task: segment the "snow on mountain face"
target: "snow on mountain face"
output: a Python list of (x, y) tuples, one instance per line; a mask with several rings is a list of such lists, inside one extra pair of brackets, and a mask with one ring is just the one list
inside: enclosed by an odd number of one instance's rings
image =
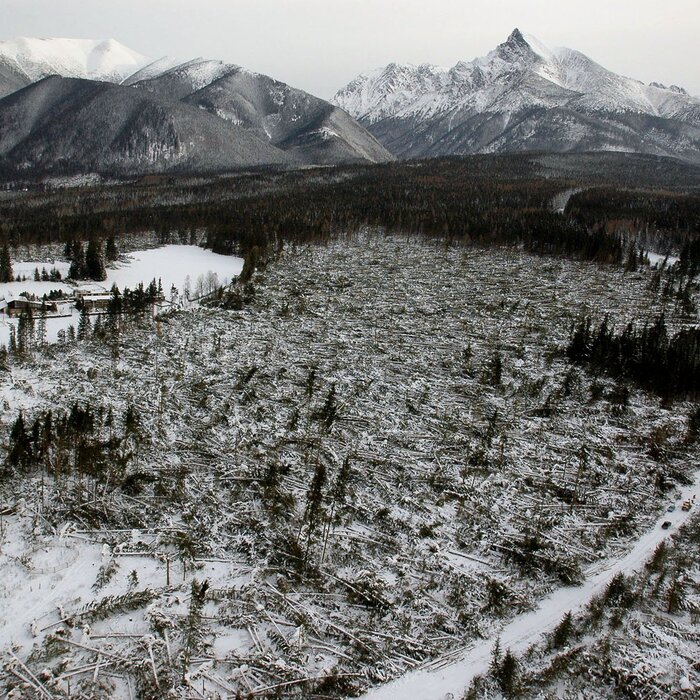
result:
[[(371, 123), (389, 117), (428, 116), (455, 109), (472, 108), (482, 112), (498, 106), (498, 111), (513, 111), (521, 108), (524, 101), (516, 96), (524, 83), (533, 94), (533, 79), (539, 86), (540, 95), (532, 94), (529, 106), (551, 107), (552, 98), (559, 107), (572, 103), (583, 110), (596, 111), (632, 111), (659, 116), (683, 103), (700, 103), (679, 88), (665, 88), (657, 84), (647, 86), (638, 81), (612, 73), (579, 52), (564, 48), (551, 50), (535, 38), (516, 29), (505, 42), (485, 56), (469, 62), (460, 62), (449, 70), (426, 65), (417, 66), (391, 64), (385, 68), (361, 75), (336, 94), (333, 101), (355, 117)], [(508, 90), (516, 95), (512, 105), (501, 99)]]
[[(507, 40), (485, 56), (444, 69), (429, 65), (392, 65), (359, 76), (336, 94), (332, 101), (362, 123), (399, 158), (534, 148), (527, 135), (538, 133), (537, 147), (549, 150), (574, 150), (593, 144), (598, 151), (610, 148), (634, 151), (640, 149), (661, 155), (678, 155), (700, 162), (700, 101), (677, 87), (668, 88), (659, 84), (645, 85), (639, 81), (612, 73), (581, 53), (570, 49), (550, 49), (535, 38), (515, 29)], [(568, 132), (565, 123), (577, 125)]]
[(152, 78), (133, 83), (133, 88), (166, 98), (175, 99), (216, 116), (226, 122), (244, 127), (303, 162), (320, 163), (370, 161), (374, 162), (390, 160), (391, 156), (365, 129), (336, 107), (303, 91), (264, 75), (253, 72), (239, 66), (218, 61), (197, 59), (175, 67)]
[(57, 38), (40, 39), (36, 38), (20, 38), (0, 42), (0, 55), (20, 69), (30, 82), (55, 74), (67, 77), (78, 77), (119, 83), (151, 62), (148, 58), (112, 39), (104, 41)]
[[(221, 61), (198, 59), (183, 63), (166, 58), (153, 62), (116, 43), (67, 40), (19, 40), (0, 45), (0, 99), (0, 132), (0, 169), (34, 173), (96, 172), (108, 174), (133, 174), (141, 172), (215, 172), (260, 165), (291, 166), (388, 161), (394, 158), (367, 130), (334, 105), (273, 79)], [(86, 74), (98, 79), (85, 79)]]

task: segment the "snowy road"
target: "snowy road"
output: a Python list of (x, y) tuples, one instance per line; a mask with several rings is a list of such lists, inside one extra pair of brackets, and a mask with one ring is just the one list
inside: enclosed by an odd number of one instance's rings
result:
[[(627, 573), (638, 570), (654, 551), (660, 542), (670, 535), (698, 509), (697, 500), (691, 512), (683, 512), (680, 507), (682, 502), (700, 492), (700, 471), (693, 485), (683, 488), (674, 512), (665, 512), (625, 556), (598, 564), (582, 586), (560, 588), (542, 600), (537, 609), (516, 618), (502, 628), (500, 634), (502, 650), (509, 648), (516, 654), (522, 654), (530, 645), (539, 641), (543, 633), (550, 631), (556, 626), (567, 611), (577, 612), (582, 609), (592, 597), (604, 591), (612, 577), (620, 572)], [(456, 698), (460, 698), (474, 676), (487, 673), (495, 638), (478, 641), (447, 661), (437, 661), (427, 666), (408, 673), (389, 683), (371, 690), (362, 697), (368, 700), (443, 700), (451, 694)], [(667, 530), (661, 529), (661, 524), (668, 519), (673, 525)]]

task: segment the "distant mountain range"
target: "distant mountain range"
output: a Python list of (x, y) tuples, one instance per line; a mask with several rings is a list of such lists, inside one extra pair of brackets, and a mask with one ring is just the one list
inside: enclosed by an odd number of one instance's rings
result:
[(127, 175), (148, 172), (217, 172), (257, 166), (298, 166), (393, 160), (392, 156), (362, 126), (336, 106), (273, 79), (220, 61), (198, 59), (182, 64), (168, 58), (152, 61), (112, 40), (101, 42), (60, 39), (24, 39), (0, 43), (0, 94), (7, 94), (0, 102), (0, 169), (29, 174), (69, 174), (91, 172), (113, 175)]
[(41, 39), (33, 38), (19, 38), (7, 41), (0, 41), (0, 98), (20, 88), (51, 75), (60, 75), (64, 77), (81, 78), (119, 83), (153, 61), (112, 39), (101, 41), (58, 38)]
[(515, 29), (505, 42), (484, 57), (446, 69), (426, 64), (418, 66), (394, 63), (358, 77), (337, 93), (332, 101), (370, 130), (386, 148), (399, 158), (523, 151), (625, 151), (675, 157), (700, 164), (700, 100), (688, 95), (681, 87), (646, 84), (610, 72), (580, 52), (565, 48), (550, 50), (535, 38)]
[(0, 172), (27, 175), (98, 173), (106, 175), (183, 172), (221, 172), (260, 166), (293, 167), (478, 153), (533, 151), (556, 152), (623, 151), (673, 157), (700, 164), (700, 101), (678, 87), (644, 83), (614, 74), (578, 52), (568, 49), (552, 50), (516, 29), (504, 42), (486, 56), (445, 69), (429, 65), (396, 64), (359, 76), (328, 102), (266, 76), (220, 61), (197, 59), (183, 63), (167, 57), (153, 61), (113, 40), (22, 39), (0, 42)]

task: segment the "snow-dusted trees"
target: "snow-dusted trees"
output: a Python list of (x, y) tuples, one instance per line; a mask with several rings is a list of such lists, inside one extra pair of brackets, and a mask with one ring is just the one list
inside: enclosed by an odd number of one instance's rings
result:
[(106, 279), (106, 273), (104, 259), (100, 242), (95, 238), (91, 238), (88, 243), (87, 251), (84, 250), (82, 242), (78, 240), (67, 243), (65, 252), (71, 261), (71, 265), (69, 271), (69, 277), (75, 280), (88, 279), (96, 281), (101, 281)]

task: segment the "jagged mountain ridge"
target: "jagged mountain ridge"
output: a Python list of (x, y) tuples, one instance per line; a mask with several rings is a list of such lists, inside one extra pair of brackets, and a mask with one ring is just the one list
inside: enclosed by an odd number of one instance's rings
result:
[[(338, 107), (271, 78), (219, 61), (196, 59), (182, 64), (168, 57), (153, 61), (116, 43), (61, 40), (18, 40), (0, 44), (0, 92), (11, 93), (0, 103), (0, 158), (4, 169), (26, 172), (83, 172), (86, 168), (106, 174), (195, 170), (209, 172), (261, 165), (294, 166), (392, 160), (392, 156), (374, 137)], [(93, 74), (102, 84), (61, 83), (59, 77), (45, 84), (33, 80), (53, 73), (90, 83), (85, 78)], [(142, 116), (132, 114), (138, 104), (147, 105)], [(101, 139), (96, 124), (106, 128)], [(118, 139), (113, 126), (121, 128)], [(56, 114), (45, 109), (48, 103)]]
[(676, 86), (649, 85), (612, 73), (581, 53), (570, 49), (549, 49), (538, 40), (515, 29), (509, 38), (486, 56), (445, 69), (427, 64), (416, 66), (395, 63), (358, 77), (337, 93), (332, 101), (361, 122), (397, 157), (411, 157), (543, 149), (557, 151), (586, 150), (621, 150), (674, 156), (700, 162), (700, 101)]

